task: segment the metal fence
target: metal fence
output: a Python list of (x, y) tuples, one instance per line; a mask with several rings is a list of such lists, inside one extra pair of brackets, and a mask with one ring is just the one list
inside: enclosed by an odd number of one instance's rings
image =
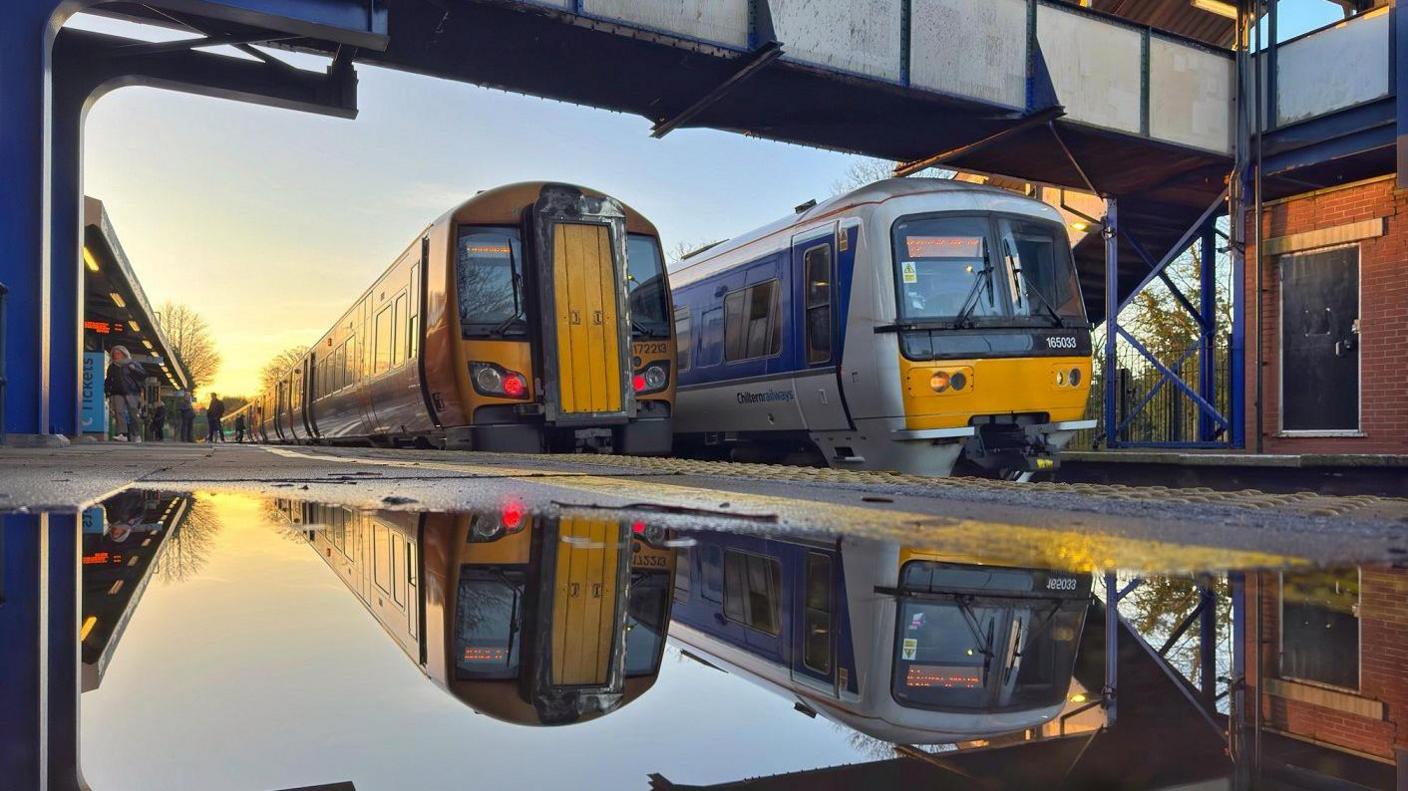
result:
[[(1099, 420), (1097, 428), (1077, 433), (1070, 445), (1070, 449), (1093, 449), (1123, 445), (1150, 447), (1219, 447), (1229, 444), (1226, 428), (1207, 418), (1194, 401), (1135, 349), (1121, 339), (1116, 347), (1117, 375), (1114, 443), (1108, 441), (1104, 404), (1106, 390), (1103, 379), (1103, 344), (1096, 345), (1092, 382), (1086, 414)], [(1178, 356), (1167, 362), (1168, 367), (1222, 415), (1230, 415), (1232, 375), (1228, 336), (1217, 336), (1212, 347), (1214, 380), (1206, 393), (1200, 383), (1201, 345), (1196, 339)]]

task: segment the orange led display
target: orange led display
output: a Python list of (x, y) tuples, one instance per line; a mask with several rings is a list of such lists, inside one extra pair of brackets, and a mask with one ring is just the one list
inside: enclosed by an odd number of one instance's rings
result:
[(931, 236), (910, 236), (905, 239), (909, 258), (978, 258), (982, 256), (983, 237)]
[(472, 254), (497, 254), (506, 255), (510, 253), (510, 247), (507, 245), (486, 245), (484, 246), (471, 246), (468, 251)]
[(465, 662), (501, 662), (507, 659), (507, 648), (492, 648), (467, 646), (464, 650), (464, 654), (463, 658)]
[(910, 665), (907, 669), (905, 684), (910, 687), (981, 688), (981, 676), (969, 668), (929, 665)]

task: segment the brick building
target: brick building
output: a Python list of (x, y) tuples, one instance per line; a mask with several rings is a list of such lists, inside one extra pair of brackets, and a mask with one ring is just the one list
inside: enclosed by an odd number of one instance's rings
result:
[[(1408, 752), (1408, 569), (1385, 567), (1348, 567), (1295, 573), (1248, 575), (1248, 601), (1260, 603), (1261, 652), (1257, 653), (1257, 626), (1248, 624), (1247, 635), (1249, 701), (1260, 699), (1265, 733), (1288, 738), (1286, 743), (1319, 746), (1339, 756), (1342, 773), (1363, 778), (1392, 778), (1395, 764)], [(1267, 750), (1287, 754), (1284, 746)]]
[[(1408, 191), (1396, 190), (1392, 175), (1268, 202), (1263, 217), (1262, 313), (1259, 338), (1254, 314), (1247, 315), (1247, 437), (1250, 450), (1258, 431), (1254, 392), (1257, 361), (1254, 349), (1261, 343), (1262, 417), (1260, 431), (1266, 453), (1408, 453)], [(1246, 272), (1248, 301), (1256, 298), (1254, 257), (1248, 254)]]

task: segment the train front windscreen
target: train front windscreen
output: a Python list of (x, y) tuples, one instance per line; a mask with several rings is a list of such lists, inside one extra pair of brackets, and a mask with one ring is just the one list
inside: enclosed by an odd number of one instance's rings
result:
[(902, 576), (891, 692), (900, 704), (930, 709), (1000, 711), (1031, 709), (1058, 705), (1064, 700), (1072, 676), (1079, 637), (1089, 605), (1090, 576), (1042, 571), (954, 565), (920, 561), (907, 564)]

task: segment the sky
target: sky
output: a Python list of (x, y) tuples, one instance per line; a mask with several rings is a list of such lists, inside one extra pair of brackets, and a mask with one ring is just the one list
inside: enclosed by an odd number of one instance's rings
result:
[[(84, 156), (85, 193), (101, 200), (153, 306), (168, 300), (187, 303), (206, 318), (224, 362), (208, 388), (230, 396), (256, 393), (261, 367), (283, 348), (314, 341), (428, 223), (476, 191), (516, 181), (546, 179), (582, 184), (622, 199), (656, 223), (666, 249), (727, 238), (775, 220), (806, 200), (827, 198), (856, 157), (714, 131), (682, 129), (654, 141), (646, 119), (372, 67), (359, 66), (359, 116), (353, 121), (137, 87), (120, 89), (96, 102), (87, 119)], [(1324, 0), (1282, 0), (1281, 35), (1286, 38), (1338, 18), (1338, 7)], [(69, 25), (132, 36), (132, 28), (81, 15)], [(147, 28), (142, 37), (169, 38)]]

